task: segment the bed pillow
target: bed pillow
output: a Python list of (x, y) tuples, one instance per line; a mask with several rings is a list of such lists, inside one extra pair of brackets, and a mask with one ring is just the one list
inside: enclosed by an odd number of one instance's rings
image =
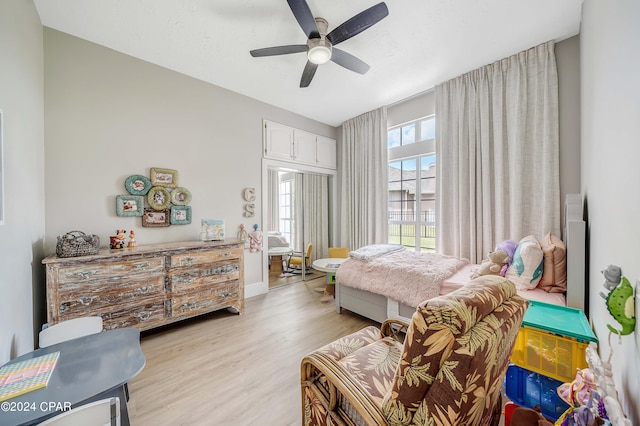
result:
[(540, 242), (544, 257), (544, 265), (542, 277), (538, 285), (538, 287), (548, 292), (555, 293), (566, 292), (567, 282), (566, 255), (566, 246), (564, 242), (550, 232), (543, 238)]
[(538, 284), (541, 278), (544, 264), (543, 259), (543, 253), (540, 244), (532, 234), (520, 240), (516, 249), (513, 260), (506, 273), (505, 277), (514, 283), (518, 290), (525, 290), (534, 289)]

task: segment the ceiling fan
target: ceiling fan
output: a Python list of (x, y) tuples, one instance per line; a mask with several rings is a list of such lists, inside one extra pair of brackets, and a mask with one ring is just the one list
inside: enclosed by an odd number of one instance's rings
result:
[(314, 18), (306, 0), (286, 0), (295, 17), (308, 39), (306, 44), (278, 46), (251, 50), (250, 54), (254, 57), (272, 56), (303, 52), (307, 52), (307, 60), (300, 83), (301, 88), (309, 86), (319, 65), (331, 61), (341, 66), (357, 73), (364, 74), (369, 70), (370, 66), (356, 57), (334, 46), (356, 35), (374, 25), (388, 15), (388, 8), (384, 2), (379, 3), (352, 17), (328, 33), (328, 24), (326, 20), (320, 17)]

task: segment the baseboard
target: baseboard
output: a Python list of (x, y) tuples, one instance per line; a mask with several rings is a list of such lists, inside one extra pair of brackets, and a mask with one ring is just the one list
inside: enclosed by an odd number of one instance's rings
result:
[(245, 295), (245, 299), (249, 298), (263, 294), (267, 294), (269, 290), (268, 282), (256, 282), (258, 283), (246, 284), (244, 289)]

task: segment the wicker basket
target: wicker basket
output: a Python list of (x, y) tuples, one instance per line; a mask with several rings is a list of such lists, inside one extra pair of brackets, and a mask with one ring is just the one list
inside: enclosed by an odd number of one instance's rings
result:
[(71, 231), (63, 235), (57, 237), (56, 253), (58, 257), (74, 257), (88, 255), (92, 255), (98, 253), (100, 244), (100, 238), (96, 235), (88, 235), (80, 231)]

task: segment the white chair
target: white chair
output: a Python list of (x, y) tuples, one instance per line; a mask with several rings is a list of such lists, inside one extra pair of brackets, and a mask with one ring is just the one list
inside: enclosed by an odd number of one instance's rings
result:
[(65, 341), (84, 336), (101, 332), (103, 329), (103, 322), (101, 317), (97, 316), (88, 316), (64, 321), (49, 327), (44, 328), (39, 334), (39, 347), (42, 348)]
[(118, 397), (112, 397), (83, 405), (57, 415), (39, 424), (41, 426), (120, 426), (120, 402)]

